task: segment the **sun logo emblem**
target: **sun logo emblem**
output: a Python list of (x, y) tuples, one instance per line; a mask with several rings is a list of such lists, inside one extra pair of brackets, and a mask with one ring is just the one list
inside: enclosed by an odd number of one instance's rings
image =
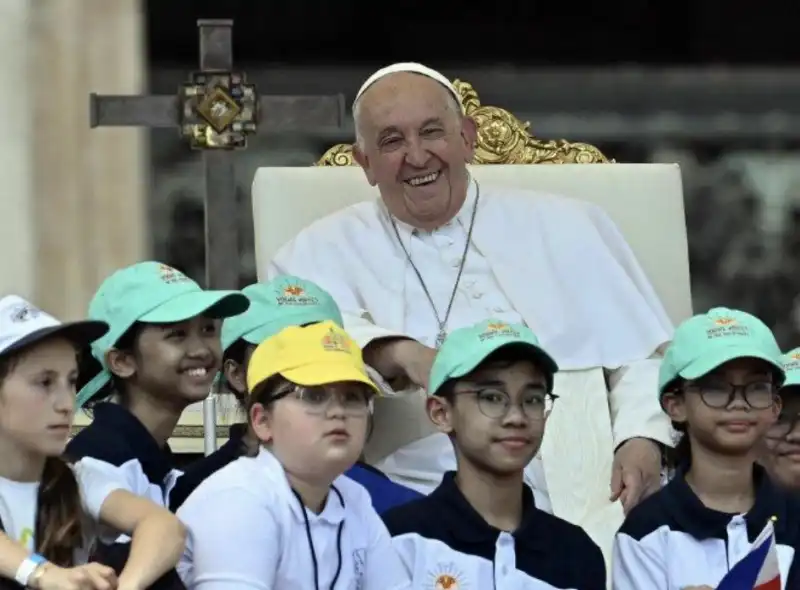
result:
[(716, 325), (721, 326), (730, 326), (736, 323), (736, 320), (733, 318), (724, 316), (722, 317), (718, 317), (713, 320)]
[(297, 285), (290, 285), (284, 288), (284, 295), (288, 297), (297, 297), (301, 296), (304, 292), (303, 288)]
[(503, 322), (491, 322), (487, 324), (487, 331), (501, 331), (506, 329), (510, 326)]
[(464, 582), (464, 577), (461, 572), (456, 569), (455, 564), (450, 563), (448, 564), (439, 564), (436, 570), (430, 574), (429, 582), (425, 586), (427, 590), (467, 590), (467, 586)]

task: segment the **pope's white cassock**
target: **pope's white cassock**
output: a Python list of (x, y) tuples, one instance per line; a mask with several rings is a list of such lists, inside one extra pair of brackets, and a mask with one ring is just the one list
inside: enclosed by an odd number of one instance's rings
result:
[[(453, 221), (429, 234), (397, 221), (400, 238), (419, 271), (438, 310), (446, 310), (464, 250), (475, 198), (480, 194), (472, 238), (447, 326), (448, 331), (491, 317), (529, 325), (561, 367), (554, 392), (559, 396), (549, 420), (541, 453), (526, 469), (526, 480), (534, 487), (537, 505), (584, 527), (608, 555), (611, 539), (623, 519), (621, 504), (609, 502), (613, 450), (631, 437), (645, 437), (671, 446), (671, 428), (657, 401), (657, 348), (671, 339), (672, 327), (665, 311), (623, 237), (608, 216), (594, 204), (555, 195), (527, 194), (478, 185), (472, 180), (464, 206)], [(381, 200), (360, 203), (315, 222), (278, 251), (266, 275), (291, 274), (310, 279), (331, 293), (342, 309), (347, 330), (363, 347), (373, 339), (403, 335), (434, 347), (439, 327), (426, 295), (393, 230), (388, 213)], [(374, 434), (368, 445), (367, 459), (398, 482), (428, 493), (440, 482), (443, 471), (455, 469), (454, 454), (447, 436), (436, 432), (425, 414), (424, 393), (416, 391), (379, 401)]]

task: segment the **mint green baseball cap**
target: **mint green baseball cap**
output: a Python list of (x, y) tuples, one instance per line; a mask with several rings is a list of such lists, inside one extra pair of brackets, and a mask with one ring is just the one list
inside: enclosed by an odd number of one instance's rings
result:
[(250, 285), (241, 291), (251, 300), (251, 306), (245, 313), (226, 319), (223, 323), (221, 336), (224, 351), (241, 338), (255, 346), (290, 326), (298, 326), (325, 321), (331, 321), (343, 328), (343, 321), (341, 311), (331, 295), (314, 283), (291, 275), (281, 275), (268, 282)]
[(659, 370), (659, 396), (663, 395), (671, 383), (678, 378), (689, 380), (697, 379), (707, 374), (724, 364), (735, 359), (750, 358), (760, 359), (770, 364), (783, 382), (784, 372), (781, 361), (781, 351), (771, 330), (758, 318), (743, 311), (719, 307), (712, 309), (705, 314), (696, 315), (680, 324), (675, 331), (673, 338), (666, 351)]
[(230, 317), (244, 312), (250, 304), (249, 299), (239, 291), (205, 290), (183, 273), (163, 263), (148, 261), (134, 264), (117, 271), (104, 280), (89, 303), (88, 319), (106, 322), (110, 328), (104, 336), (92, 343), (92, 356), (101, 364), (103, 370), (88, 382), (78, 393), (77, 404), (79, 408), (92, 398), (112, 377), (105, 366), (105, 355), (136, 322), (159, 324), (180, 322), (201, 315), (219, 319)]
[(504, 347), (521, 347), (529, 350), (531, 360), (541, 366), (548, 374), (548, 387), (552, 389), (553, 376), (558, 370), (557, 363), (541, 346), (537, 337), (527, 326), (508, 323), (495, 319), (489, 319), (468, 327), (452, 331), (442, 344), (435, 358), (431, 371), (428, 390), (430, 395), (435, 395), (445, 382), (465, 376), (477, 368), (487, 357)]
[(786, 379), (783, 384), (783, 387), (794, 386), (800, 386), (800, 346), (790, 351), (782, 356), (782, 365), (786, 375)]

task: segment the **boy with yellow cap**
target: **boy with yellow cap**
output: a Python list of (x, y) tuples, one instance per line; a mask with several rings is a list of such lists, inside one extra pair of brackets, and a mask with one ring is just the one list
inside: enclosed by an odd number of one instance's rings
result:
[(782, 356), (783, 367), (786, 373), (786, 379), (780, 390), (782, 409), (776, 423), (767, 433), (765, 439), (766, 445), (761, 460), (772, 479), (789, 490), (800, 491), (800, 346)]
[(452, 440), (457, 460), (457, 472), (447, 472), (441, 484), (427, 497), (388, 511), (383, 517), (406, 567), (414, 573), (414, 588), (572, 588), (580, 590), (606, 589), (605, 563), (600, 550), (582, 529), (538, 508), (531, 489), (524, 483), (524, 470), (540, 447), (549, 410), (556, 397), (551, 394), (557, 365), (528, 327), (492, 319), (451, 332), (437, 353), (430, 375), (427, 408), (430, 420)]
[(411, 587), (408, 575), (393, 548), (387, 530), (371, 506), (365, 489), (342, 474), (360, 457), (367, 435), (367, 423), (377, 389), (368, 377), (359, 348), (335, 322), (327, 321), (303, 327), (290, 326), (260, 344), (251, 355), (247, 370), (249, 424), (258, 445), (249, 456), (239, 458), (203, 481), (177, 512), (192, 534), (178, 571), (187, 587), (200, 589), (229, 587), (398, 589)]
[[(242, 406), (246, 406), (246, 372), (249, 360), (257, 345), (289, 326), (302, 326), (328, 320), (341, 327), (343, 322), (338, 306), (328, 293), (312, 282), (286, 275), (277, 277), (270, 282), (251, 285), (241, 290), (251, 300), (251, 305), (245, 313), (227, 319), (223, 322), (221, 336), (223, 355), (223, 368), (220, 376), (226, 387), (239, 401)], [(242, 455), (248, 428), (247, 423), (231, 425), (228, 441), (217, 451), (189, 466), (177, 483), (170, 497), (170, 508), (176, 511), (193, 490), (207, 477)], [(364, 486), (370, 494), (373, 505), (379, 513), (389, 508), (420, 497), (418, 493), (392, 481), (380, 471), (359, 461), (345, 474)]]

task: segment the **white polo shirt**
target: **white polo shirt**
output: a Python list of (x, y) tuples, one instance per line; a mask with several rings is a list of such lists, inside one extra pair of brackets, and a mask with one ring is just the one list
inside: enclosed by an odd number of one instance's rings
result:
[(241, 457), (203, 481), (179, 509), (178, 514), (189, 530), (186, 550), (178, 566), (179, 575), (190, 590), (279, 590), (291, 588), (306, 590), (387, 590), (411, 588), (409, 575), (392, 545), (388, 530), (373, 509), (367, 491), (356, 482), (341, 476), (334, 481), (323, 511), (318, 515), (301, 505), (290, 486), (282, 466), (270, 452), (262, 449), (257, 457)]

